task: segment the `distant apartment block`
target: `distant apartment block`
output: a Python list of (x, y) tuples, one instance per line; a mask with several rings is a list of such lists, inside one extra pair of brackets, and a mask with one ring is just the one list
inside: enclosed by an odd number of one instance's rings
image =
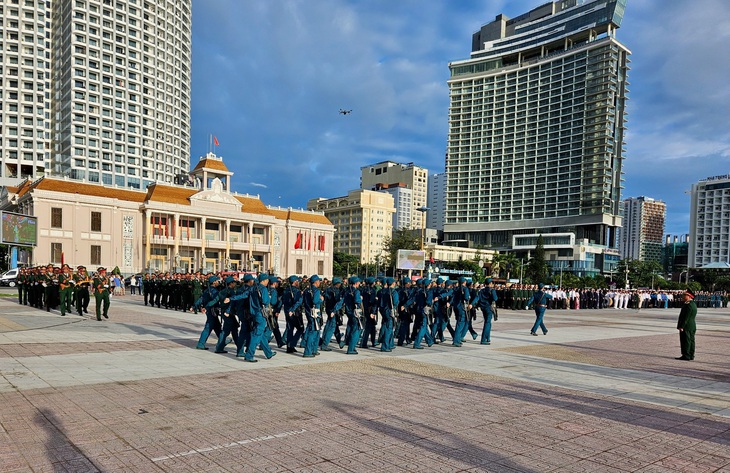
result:
[(623, 218), (619, 241), (620, 254), (622, 259), (633, 259), (637, 260), (662, 262), (662, 252), (666, 212), (666, 203), (647, 197), (642, 196), (635, 198), (630, 198), (623, 200)]
[(18, 180), (53, 175), (100, 184), (142, 189), (155, 181), (173, 183), (190, 172), (191, 34), (191, 0), (125, 1), (97, 0), (55, 0), (51, 1), (0, 0), (1, 29), (3, 33), (0, 75), (0, 89), (2, 108), (0, 148), (0, 178)]
[(711, 263), (722, 262), (730, 262), (730, 175), (719, 175), (702, 180), (692, 185), (691, 192), (690, 235), (688, 263), (690, 268), (700, 268)]
[(411, 224), (406, 228), (413, 229), (421, 229), (425, 222), (423, 213), (417, 210), (427, 205), (428, 179), (428, 170), (412, 163), (402, 164), (390, 161), (386, 161), (371, 165), (361, 167), (361, 189), (374, 190), (380, 184), (390, 185), (394, 184), (403, 183), (408, 188), (412, 190), (412, 201)]
[(390, 238), (392, 234), (392, 216), (395, 212), (394, 200), (392, 196), (386, 193), (362, 189), (350, 191), (346, 196), (331, 198), (319, 198), (310, 200), (307, 204), (307, 209), (323, 212), (325, 216), (335, 227), (334, 251), (342, 252), (358, 256), (361, 263), (375, 263), (377, 259), (383, 256), (383, 245), (385, 238)]
[(403, 183), (395, 184), (380, 184), (376, 185), (375, 190), (381, 192), (389, 194), (393, 197), (395, 209), (395, 213), (393, 214), (392, 225), (393, 230), (411, 229), (413, 208), (412, 202), (413, 200), (413, 191)]
[(443, 231), (444, 227), (444, 218), (446, 210), (446, 191), (447, 177), (446, 173), (435, 173), (428, 176), (428, 187), (427, 206), (429, 209), (427, 216), (427, 220), (426, 227)]

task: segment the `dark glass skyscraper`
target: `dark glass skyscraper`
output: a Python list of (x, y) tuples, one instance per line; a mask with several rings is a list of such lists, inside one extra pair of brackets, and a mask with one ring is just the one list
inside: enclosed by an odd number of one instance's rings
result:
[(498, 249), (529, 250), (541, 234), (555, 266), (571, 267), (575, 272), (589, 274), (612, 270), (610, 262), (617, 259), (616, 229), (621, 226), (620, 208), (629, 50), (614, 37), (624, 14), (625, 0), (563, 1), (547, 3), (511, 20), (502, 14), (473, 34), (471, 58), (451, 63), (448, 151), (445, 163), (448, 176), (445, 234), (447, 240)]

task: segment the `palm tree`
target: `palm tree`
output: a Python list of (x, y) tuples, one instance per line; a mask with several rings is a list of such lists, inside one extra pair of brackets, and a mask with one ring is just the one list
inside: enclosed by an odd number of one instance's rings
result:
[(497, 253), (499, 254), (493, 254), (490, 263), (490, 269), (492, 277), (499, 277), (500, 271), (504, 268), (505, 264), (505, 255)]
[(510, 280), (510, 275), (512, 271), (519, 271), (520, 261), (514, 253), (507, 253), (502, 255), (503, 259), (503, 265), (507, 270), (507, 274), (506, 278)]

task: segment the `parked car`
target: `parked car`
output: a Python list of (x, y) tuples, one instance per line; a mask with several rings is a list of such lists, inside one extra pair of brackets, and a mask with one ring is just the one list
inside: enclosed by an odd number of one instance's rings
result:
[(129, 276), (124, 279), (124, 285), (126, 286), (130, 286), (131, 284), (131, 279), (133, 276), (137, 278), (138, 279), (138, 283), (143, 278), (143, 274), (141, 273), (139, 273), (132, 276)]
[(4, 286), (15, 287), (17, 284), (17, 279), (19, 272), (19, 268), (13, 268), (0, 275), (0, 286)]

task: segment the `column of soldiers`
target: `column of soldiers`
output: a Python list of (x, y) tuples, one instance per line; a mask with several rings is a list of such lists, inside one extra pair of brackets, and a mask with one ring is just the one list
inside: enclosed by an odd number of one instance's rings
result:
[(18, 298), (19, 304), (26, 305), (50, 312), (51, 309), (60, 311), (62, 317), (75, 311), (80, 317), (87, 313), (91, 295), (95, 297), (97, 321), (108, 317), (108, 312), (112, 287), (111, 280), (106, 275), (106, 268), (98, 268), (92, 279), (84, 266), (77, 266), (75, 274), (67, 263), (59, 267), (52, 265), (21, 269), (17, 278)]
[[(303, 351), (302, 357), (316, 357), (323, 351), (333, 351), (332, 341), (349, 355), (358, 354), (358, 349), (374, 348), (389, 353), (397, 347), (412, 345), (413, 349), (423, 349), (423, 342), (429, 347), (445, 342), (445, 332), (450, 333), (453, 346), (460, 348), (469, 334), (475, 341), (479, 335), (473, 328), (473, 322), (480, 313), (485, 321), (480, 343), (490, 345), (491, 320), (496, 320), (497, 293), (490, 280), (483, 285), (471, 285), (467, 280), (423, 279), (414, 282), (407, 278), (397, 282), (392, 278), (367, 278), (363, 280), (355, 276), (346, 279), (335, 278), (330, 282), (315, 275), (310, 278), (291, 276), (284, 281), (274, 276), (261, 274), (256, 277), (247, 274), (239, 281), (230, 276), (223, 279), (214, 275), (208, 277), (201, 295), (195, 301), (194, 308), (206, 314), (206, 321), (197, 345), (197, 349), (208, 350), (206, 343), (212, 333), (216, 338), (215, 353), (228, 353), (227, 346), (234, 343), (236, 356), (255, 363), (254, 354), (260, 348), (267, 359), (275, 355), (268, 344), (273, 341), (288, 353), (295, 354)], [(279, 322), (282, 318), (286, 328), (280, 333)]]

